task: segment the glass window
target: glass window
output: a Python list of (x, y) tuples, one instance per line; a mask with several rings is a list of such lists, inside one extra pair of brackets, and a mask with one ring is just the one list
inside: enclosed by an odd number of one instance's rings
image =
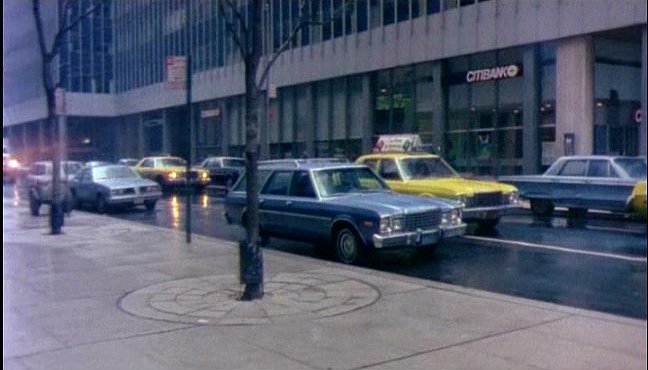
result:
[(261, 194), (270, 195), (288, 195), (288, 193), (293, 173), (292, 171), (278, 171), (272, 176), (264, 188)]
[(395, 17), (395, 9), (394, 2), (397, 0), (383, 0), (383, 25), (388, 25), (394, 23)]
[(404, 177), (408, 179), (417, 179), (432, 178), (436, 177), (440, 178), (451, 177), (458, 177), (458, 174), (446, 163), (440, 158), (426, 157), (428, 158), (409, 158), (401, 160), (401, 169), (402, 167)]
[(611, 173), (610, 168), (610, 163), (606, 160), (592, 160), (589, 162), (589, 166), (587, 174), (588, 177), (616, 177), (614, 173)]
[(368, 168), (337, 168), (339, 169), (322, 170), (314, 172), (315, 183), (322, 197), (329, 197), (354, 192), (377, 191), (383, 191), (388, 190), (387, 186)]
[(245, 167), (245, 160), (239, 159), (223, 159), (223, 166), (228, 167)]
[(356, 12), (357, 32), (366, 31), (368, 27), (367, 12), (367, 4), (368, 0), (357, 0), (356, 7)]
[(561, 176), (585, 176), (587, 165), (587, 160), (568, 160), (563, 166), (558, 175)]
[(640, 179), (645, 179), (647, 175), (646, 163), (645, 159), (637, 158), (618, 158), (613, 161), (622, 168), (631, 178)]
[(297, 171), (293, 177), (290, 196), (302, 197), (315, 198), (316, 196), (308, 171)]
[(439, 13), (440, 11), (440, 4), (441, 0), (427, 0), (426, 9), (427, 14), (432, 14)]
[(151, 159), (147, 159), (142, 162), (141, 167), (153, 167), (153, 165), (154, 161)]
[(398, 169), (395, 161), (390, 159), (384, 159), (380, 161), (379, 172), (380, 176), (384, 179), (393, 180), (399, 180), (400, 176), (398, 172)]

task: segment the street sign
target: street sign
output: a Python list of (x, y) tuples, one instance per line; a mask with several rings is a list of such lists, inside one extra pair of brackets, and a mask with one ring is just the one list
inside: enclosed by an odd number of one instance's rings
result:
[(268, 98), (273, 99), (277, 98), (277, 86), (274, 84), (269, 84)]
[(174, 90), (181, 90), (185, 89), (187, 80), (187, 58), (184, 56), (167, 56), (166, 62), (167, 82), (167, 88)]
[(641, 109), (637, 109), (634, 113), (634, 119), (636, 123), (641, 123), (642, 121), (642, 111)]

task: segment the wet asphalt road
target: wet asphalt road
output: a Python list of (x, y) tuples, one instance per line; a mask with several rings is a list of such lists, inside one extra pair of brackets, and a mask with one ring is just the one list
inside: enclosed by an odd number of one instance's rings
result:
[[(540, 221), (521, 211), (519, 216), (505, 216), (495, 232), (484, 233), (477, 230), (471, 235), (457, 238), (439, 245), (434, 253), (427, 257), (405, 250), (376, 253), (365, 267), (462, 286), (642, 319), (647, 319), (646, 248), (646, 224), (591, 216), (582, 224), (571, 226), (563, 216)], [(192, 203), (192, 232), (233, 241), (242, 240), (245, 235), (242, 228), (227, 225), (222, 215), (223, 209), (222, 198), (215, 196), (197, 195)], [(143, 223), (185, 230), (186, 197), (181, 194), (162, 199), (153, 213), (140, 209), (118, 210), (110, 212), (110, 216)], [(318, 251), (312, 245), (273, 238), (268, 248), (330, 260), (334, 260), (332, 256)], [(4, 186), (4, 197), (21, 196), (11, 186)]]

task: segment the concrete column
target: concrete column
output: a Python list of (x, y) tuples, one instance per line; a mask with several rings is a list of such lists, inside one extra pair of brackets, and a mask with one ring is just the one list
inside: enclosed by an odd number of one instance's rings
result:
[(145, 146), (144, 127), (143, 118), (143, 114), (139, 114), (138, 117), (138, 128), (137, 126), (138, 134), (138, 138), (137, 142), (138, 150), (138, 155), (140, 158), (144, 156), (147, 149)]
[(444, 71), (442, 61), (435, 61), (433, 64), (433, 88), (434, 90), (433, 95), (434, 99), (433, 106), (433, 136), (431, 143), (435, 149), (435, 153), (443, 155), (445, 150), (444, 147), (444, 138), (446, 118), (446, 101), (447, 97), (442, 83)]
[(593, 102), (594, 58), (593, 41), (591, 36), (587, 35), (562, 40), (558, 43), (556, 54), (556, 127), (557, 155), (566, 155), (565, 134), (573, 134), (574, 140), (574, 154), (585, 155), (593, 153)]
[(524, 51), (523, 58), (524, 83), (523, 118), (523, 173), (528, 174), (536, 174), (539, 170), (539, 144), (538, 131), (539, 109), (539, 72), (540, 66), (538, 62), (538, 45), (527, 46)]
[(307, 85), (305, 94), (307, 101), (306, 106), (311, 108), (306, 110), (305, 115), (306, 119), (304, 136), (305, 146), (305, 150), (310, 156), (314, 156), (315, 150), (314, 140), (315, 134), (315, 126), (310, 124), (314, 123), (315, 111), (316, 110), (312, 109), (314, 103), (313, 102), (314, 82)]
[(162, 152), (165, 153), (170, 153), (170, 147), (171, 149), (170, 140), (170, 132), (167, 111), (167, 109), (163, 109), (162, 112)]
[(366, 97), (365, 102), (366, 118), (362, 124), (362, 149), (363, 153), (371, 153), (373, 145), (374, 121), (375, 120), (374, 113), (374, 91), (372, 91), (371, 78), (371, 73), (365, 73), (362, 78), (362, 90)]
[(639, 155), (646, 156), (647, 154), (647, 141), (646, 143), (647, 129), (646, 123), (647, 117), (647, 82), (647, 55), (648, 51), (647, 46), (647, 29), (644, 25), (642, 35), (642, 85), (641, 102), (642, 120), (640, 124), (639, 133)]

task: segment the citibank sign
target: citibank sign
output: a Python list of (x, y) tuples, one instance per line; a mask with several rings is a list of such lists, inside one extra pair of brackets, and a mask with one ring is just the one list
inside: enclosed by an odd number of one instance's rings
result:
[(521, 75), (521, 67), (515, 64), (503, 66), (470, 71), (466, 72), (465, 79), (466, 82), (470, 83), (493, 80), (504, 79), (509, 78), (513, 78), (517, 77)]

